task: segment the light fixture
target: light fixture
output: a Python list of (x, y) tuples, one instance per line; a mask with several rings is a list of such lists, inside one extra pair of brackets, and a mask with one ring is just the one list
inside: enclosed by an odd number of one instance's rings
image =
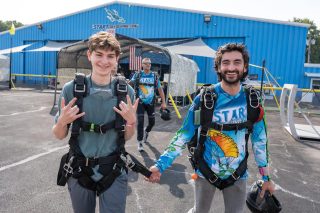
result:
[(204, 17), (204, 22), (208, 24), (211, 20), (211, 15), (207, 14), (205, 14)]
[(43, 29), (43, 25), (41, 23), (36, 25), (39, 30), (42, 30)]

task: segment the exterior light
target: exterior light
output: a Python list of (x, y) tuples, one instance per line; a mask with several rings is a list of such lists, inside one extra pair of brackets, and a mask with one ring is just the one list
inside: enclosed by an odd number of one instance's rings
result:
[(204, 22), (208, 24), (209, 23), (211, 22), (211, 15), (207, 14), (205, 14), (204, 17)]

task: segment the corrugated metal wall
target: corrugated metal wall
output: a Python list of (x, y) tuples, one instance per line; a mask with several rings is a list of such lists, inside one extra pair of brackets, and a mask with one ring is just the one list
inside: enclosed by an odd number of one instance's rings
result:
[[(209, 23), (204, 23), (204, 14), (192, 12), (181, 11), (115, 3), (99, 7), (62, 17), (42, 23), (43, 28), (40, 30), (35, 26), (26, 27), (17, 30), (14, 36), (14, 46), (25, 44), (28, 41), (45, 41), (50, 40), (57, 41), (61, 40), (65, 41), (70, 40), (74, 41), (88, 38), (93, 33), (100, 30), (93, 29), (93, 25), (98, 25), (107, 28), (107, 25), (122, 26), (126, 25), (127, 28), (117, 28), (116, 32), (122, 34), (143, 39), (172, 39), (201, 37), (206, 43), (214, 49), (227, 42), (242, 42), (247, 45), (250, 55), (250, 63), (258, 65), (261, 65), (263, 60), (266, 60), (266, 67), (280, 84), (289, 83), (294, 83), (303, 86), (307, 86), (307, 79), (304, 78), (303, 68), (307, 27), (302, 26), (259, 21), (259, 20), (221, 16), (213, 14)], [(22, 56), (16, 53), (14, 59), (14, 71), (18, 73), (48, 73), (55, 74), (55, 55), (51, 53), (32, 53), (28, 57), (26, 52)], [(201, 71), (198, 75), (198, 82), (205, 83), (213, 83), (217, 81), (211, 58), (192, 57), (198, 64)], [(107, 17), (106, 9), (112, 10), (116, 10), (121, 17), (125, 20), (125, 23), (111, 22)], [(0, 34), (0, 49), (4, 49), (9, 47), (9, 38), (8, 33), (4, 34)], [(250, 66), (250, 73), (257, 74), (261, 77), (261, 70)], [(129, 28), (131, 26), (138, 26), (134, 28)]]

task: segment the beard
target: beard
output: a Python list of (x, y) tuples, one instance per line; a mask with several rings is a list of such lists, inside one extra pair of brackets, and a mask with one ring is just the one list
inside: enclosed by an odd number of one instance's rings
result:
[[(241, 80), (243, 77), (244, 72), (239, 73), (241, 72), (239, 70), (229, 71), (231, 70), (227, 70), (219, 73), (221, 78), (221, 80), (222, 80), (228, 84), (231, 85), (238, 84)], [(233, 76), (228, 76), (228, 74), (233, 74)]]

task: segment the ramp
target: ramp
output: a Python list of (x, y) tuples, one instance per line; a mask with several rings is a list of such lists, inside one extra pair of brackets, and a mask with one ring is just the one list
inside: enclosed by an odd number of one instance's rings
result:
[[(280, 99), (280, 116), (282, 125), (286, 131), (288, 131), (296, 141), (315, 141), (320, 142), (320, 126), (314, 126), (311, 122), (305, 115), (302, 111), (301, 113), (308, 123), (309, 124), (295, 124), (294, 119), (294, 112), (295, 100), (297, 92), (297, 85), (289, 84), (285, 84), (283, 87)], [(288, 96), (287, 104), (287, 108), (286, 105), (286, 100)]]

